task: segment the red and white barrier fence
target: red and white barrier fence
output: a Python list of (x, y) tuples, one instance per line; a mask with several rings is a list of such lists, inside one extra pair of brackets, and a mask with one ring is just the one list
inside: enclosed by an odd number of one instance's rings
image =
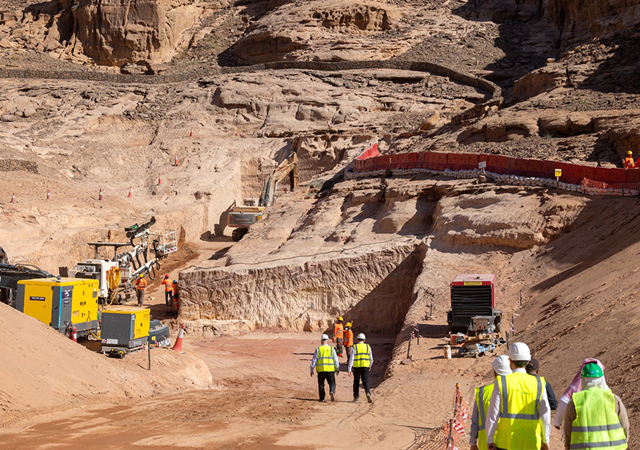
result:
[(375, 144), (355, 159), (352, 177), (367, 176), (386, 173), (390, 171), (397, 174), (420, 172), (443, 174), (458, 178), (476, 178), (482, 169), (490, 179), (524, 185), (557, 187), (561, 189), (593, 195), (611, 195), (634, 196), (640, 195), (640, 170), (634, 169), (609, 168), (597, 167), (554, 161), (514, 158), (500, 155), (433, 152), (417, 152), (375, 156), (379, 150)]

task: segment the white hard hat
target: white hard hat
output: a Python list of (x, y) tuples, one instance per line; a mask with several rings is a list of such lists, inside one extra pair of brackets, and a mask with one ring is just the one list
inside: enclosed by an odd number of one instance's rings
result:
[(321, 340), (329, 340), (329, 338), (327, 334), (323, 334), (321, 338)]
[(513, 361), (531, 361), (531, 355), (529, 347), (524, 343), (520, 342), (516, 342), (510, 347), (509, 354), (509, 358)]
[(506, 355), (502, 355), (495, 358), (491, 365), (493, 369), (497, 375), (508, 375), (512, 373), (510, 366), (509, 357)]
[(357, 337), (357, 339), (365, 340), (366, 338), (364, 334), (362, 333), (360, 333)]

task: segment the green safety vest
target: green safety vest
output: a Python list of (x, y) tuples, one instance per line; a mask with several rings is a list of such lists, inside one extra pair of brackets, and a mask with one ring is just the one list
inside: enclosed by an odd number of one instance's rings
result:
[(542, 377), (532, 376), (526, 373), (515, 372), (506, 376), (499, 376), (497, 379), (501, 397), (499, 421), (494, 439), (496, 446), (503, 449), (524, 450), (539, 450), (541, 446), (543, 429), (540, 420), (539, 406), (546, 383)]
[(596, 387), (572, 394), (572, 398), (575, 406), (577, 418), (572, 422), (571, 442), (570, 449), (595, 449), (622, 450), (627, 448), (627, 442), (624, 430), (615, 409), (615, 398), (612, 392)]
[(365, 343), (358, 343), (354, 345), (354, 361), (352, 367), (357, 368), (367, 368), (371, 366), (371, 349), (369, 345)]
[(317, 357), (316, 368), (316, 372), (335, 372), (337, 369), (334, 358), (334, 350), (332, 346), (327, 345), (324, 345), (317, 347), (316, 352)]
[(489, 406), (492, 393), (494, 388), (494, 384), (488, 385), (475, 389), (475, 396), (476, 404), (479, 414), (478, 428), (477, 445), (480, 450), (487, 450), (486, 421), (486, 416)]

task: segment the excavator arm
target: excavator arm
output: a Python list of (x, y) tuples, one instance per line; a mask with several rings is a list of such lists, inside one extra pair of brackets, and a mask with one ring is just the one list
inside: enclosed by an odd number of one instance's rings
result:
[(297, 186), (299, 178), (298, 159), (296, 152), (292, 152), (287, 159), (280, 164), (274, 171), (265, 183), (262, 195), (260, 201), (261, 206), (270, 206), (274, 201), (278, 183), (284, 179), (288, 175), (290, 175), (290, 189), (294, 190)]

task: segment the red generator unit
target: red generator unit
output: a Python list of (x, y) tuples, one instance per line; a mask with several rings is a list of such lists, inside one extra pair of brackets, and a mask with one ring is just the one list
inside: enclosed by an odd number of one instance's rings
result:
[(494, 274), (462, 274), (455, 277), (450, 286), (451, 300), (451, 309), (447, 314), (448, 327), (450, 332), (461, 332), (471, 335), (486, 333), (501, 332), (502, 312), (495, 308), (495, 290), (496, 278)]

